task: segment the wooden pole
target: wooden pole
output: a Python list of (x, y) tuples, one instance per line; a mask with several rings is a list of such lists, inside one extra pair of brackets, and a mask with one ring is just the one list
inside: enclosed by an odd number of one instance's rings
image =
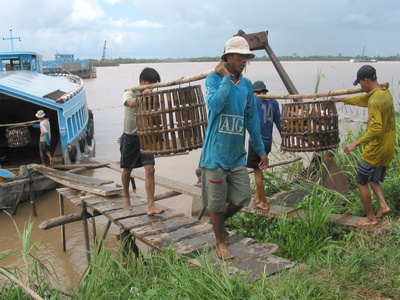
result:
[[(264, 95), (262, 94), (257, 96), (264, 99), (307, 99), (320, 98), (337, 96), (351, 94), (360, 93), (364, 91), (360, 88), (355, 88), (353, 89), (349, 89), (333, 91), (323, 93), (307, 94), (284, 95), (268, 95), (270, 94)], [(387, 88), (389, 87), (389, 83), (385, 82), (387, 83), (383, 83), (379, 85), (382, 87)]]
[(20, 287), (31, 297), (36, 300), (44, 300), (44, 298), (43, 298), (31, 289), (28, 287), (22, 282), (11, 274), (9, 273), (4, 273), (4, 272), (0, 270), (0, 274), (2, 275), (19, 286)]
[[(61, 226), (61, 237), (63, 252), (66, 252), (66, 239), (65, 230), (65, 226), (63, 223)], [(60, 216), (64, 216), (64, 198), (62, 194), (63, 193), (59, 193), (59, 202)]]
[(18, 123), (1, 124), (0, 123), (0, 127), (8, 127), (13, 126), (24, 125), (28, 125), (40, 122), (40, 120), (37, 120), (33, 121), (29, 121)]
[(32, 179), (29, 183), (29, 193), (30, 201), (32, 209), (32, 213), (34, 217), (37, 217), (37, 214), (35, 202), (34, 203), (35, 198), (34, 193), (33, 181)]
[(83, 200), (81, 200), (82, 214), (83, 227), (86, 252), (87, 259), (88, 265), (90, 265), (91, 259), (90, 247), (89, 236), (88, 228), (87, 207), (86, 202)]
[(161, 83), (156, 83), (147, 85), (143, 85), (126, 89), (124, 90), (127, 91), (131, 90), (134, 91), (141, 91), (145, 89), (151, 89), (155, 88), (172, 86), (190, 82), (204, 79), (205, 78), (210, 74), (214, 73), (216, 69), (212, 69), (205, 72), (193, 75), (186, 77), (182, 77), (182, 78), (167, 82)]

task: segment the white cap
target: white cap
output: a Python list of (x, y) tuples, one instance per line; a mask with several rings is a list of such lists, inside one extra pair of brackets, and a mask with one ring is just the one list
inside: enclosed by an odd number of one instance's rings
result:
[(232, 37), (227, 41), (225, 46), (224, 53), (221, 57), (222, 60), (225, 60), (225, 55), (228, 54), (235, 53), (240, 54), (247, 55), (250, 60), (256, 56), (251, 52), (248, 44), (246, 40), (242, 37), (238, 36), (233, 36), (235, 37)]

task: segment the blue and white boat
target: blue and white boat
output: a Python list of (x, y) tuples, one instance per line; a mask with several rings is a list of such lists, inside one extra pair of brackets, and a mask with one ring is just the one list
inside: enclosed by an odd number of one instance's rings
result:
[[(51, 76), (43, 74), (42, 56), (34, 52), (13, 52), (0, 52), (0, 167), (4, 169), (17, 169), (21, 166), (33, 163), (41, 163), (39, 153), (39, 130), (29, 125), (38, 121), (35, 115), (38, 110), (43, 110), (51, 125), (51, 150), (55, 164), (78, 164), (88, 162), (90, 157), (94, 156), (95, 147), (93, 114), (88, 108), (84, 84), (82, 79), (78, 76), (66, 74), (52, 74)], [(5, 183), (0, 184), (0, 207), (11, 204), (5, 200), (5, 195), (12, 192), (4, 188)], [(15, 201), (15, 196), (10, 196), (8, 200)], [(36, 193), (43, 188), (35, 187)]]

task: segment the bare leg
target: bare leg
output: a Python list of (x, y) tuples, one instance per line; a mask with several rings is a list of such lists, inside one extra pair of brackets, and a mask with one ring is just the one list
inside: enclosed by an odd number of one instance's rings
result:
[(254, 168), (254, 173), (256, 186), (257, 190), (257, 194), (259, 198), (259, 203), (255, 206), (258, 208), (262, 210), (268, 211), (270, 209), (270, 205), (267, 201), (267, 199), (265, 193), (265, 189), (263, 179), (263, 175), (262, 170), (261, 170), (258, 168)]
[(225, 214), (221, 212), (210, 212), (210, 216), (212, 225), (216, 240), (216, 249), (218, 257), (222, 259), (233, 259), (234, 257), (228, 248), (225, 239), (225, 230), (224, 226)]
[(381, 218), (385, 215), (389, 213), (390, 213), (391, 209), (390, 208), (385, 200), (382, 190), (382, 189), (379, 183), (370, 182), (370, 185), (374, 192), (380, 204), (380, 208), (376, 216), (376, 218)]
[(130, 181), (130, 176), (132, 169), (128, 168), (124, 168), (121, 175), (121, 179), (123, 190), (123, 194), (124, 204), (123, 209), (126, 210), (132, 210), (131, 204), (130, 201), (129, 187)]
[[(236, 206), (228, 202), (229, 203), (225, 206), (224, 215), (224, 222), (242, 209), (242, 207)], [(229, 233), (228, 232), (225, 228), (224, 225), (222, 229), (223, 233), (223, 238), (226, 244), (227, 243), (228, 243), (230, 239)]]
[(146, 165), (144, 167), (146, 175), (145, 184), (146, 191), (148, 204), (148, 210), (147, 215), (151, 216), (155, 214), (161, 214), (165, 212), (165, 210), (156, 208), (154, 201), (155, 187), (155, 170), (154, 165)]
[(362, 202), (366, 211), (366, 218), (362, 221), (358, 222), (357, 225), (362, 226), (369, 226), (378, 224), (378, 222), (375, 216), (373, 209), (372, 203), (371, 194), (369, 190), (369, 186), (367, 185), (362, 185), (358, 183), (357, 184), (360, 194)]
[(50, 163), (50, 166), (54, 165), (53, 164), (53, 159), (49, 150), (46, 150), (46, 154), (49, 159)]
[(41, 160), (43, 166), (45, 166), (45, 157), (43, 151), (39, 150), (39, 152)]

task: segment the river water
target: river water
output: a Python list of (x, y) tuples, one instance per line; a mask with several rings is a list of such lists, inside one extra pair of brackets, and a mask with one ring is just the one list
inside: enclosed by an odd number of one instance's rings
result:
[[(120, 156), (117, 139), (121, 133), (123, 116), (122, 97), (124, 89), (137, 86), (139, 74), (144, 67), (151, 66), (160, 72), (162, 82), (169, 81), (204, 72), (214, 68), (217, 63), (159, 63), (155, 64), (128, 64), (115, 67), (97, 67), (97, 78), (85, 80), (86, 89), (89, 106), (93, 111), (95, 123), (96, 157), (118, 162)], [(63, 287), (76, 286), (87, 265), (83, 242), (82, 223), (78, 222), (66, 225), (67, 243), (67, 252), (62, 251), (60, 228), (54, 228), (46, 231), (38, 229), (38, 225), (44, 221), (59, 215), (58, 195), (55, 189), (36, 199), (38, 218), (30, 217), (31, 209), (29, 202), (21, 203), (16, 216), (10, 217), (4, 212), (0, 212), (0, 255), (21, 248), (16, 228), (21, 231), (29, 220), (33, 221), (32, 242), (41, 242), (40, 257), (56, 270), (57, 276)], [(299, 93), (314, 93), (318, 73), (323, 74), (318, 91), (325, 92), (353, 88), (352, 83), (361, 64), (346, 62), (281, 62)], [(165, 177), (189, 184), (194, 184), (198, 181), (195, 172), (200, 158), (201, 148), (184, 155), (156, 158), (156, 175)], [(270, 94), (279, 95), (288, 94), (271, 62), (250, 62), (244, 75), (253, 81), (262, 79), (266, 84)], [(374, 64), (380, 84), (388, 81), (398, 110), (400, 90), (400, 62), (379, 62)], [(340, 106), (338, 103), (338, 110), (344, 123), (339, 129), (343, 131), (355, 129), (361, 121), (365, 120), (366, 110)], [(187, 214), (191, 213), (191, 197), (181, 195), (167, 200), (161, 200), (160, 204), (182, 211)], [(115, 184), (120, 184), (120, 173), (103, 168), (85, 173), (86, 175), (115, 180)], [(108, 235), (108, 246), (113, 247), (117, 245), (115, 236), (119, 229), (112, 226)], [(22, 261), (18, 259), (0, 260), (0, 266), (23, 266)], [(81, 210), (66, 201), (65, 214), (78, 212)], [(144, 183), (136, 179), (137, 187), (137, 194), (144, 197)], [(96, 223), (100, 231), (106, 220), (96, 217)], [(204, 79), (191, 84), (200, 84), (204, 90)], [(166, 190), (156, 187), (156, 194), (165, 192)], [(280, 142), (278, 137), (275, 141)]]

